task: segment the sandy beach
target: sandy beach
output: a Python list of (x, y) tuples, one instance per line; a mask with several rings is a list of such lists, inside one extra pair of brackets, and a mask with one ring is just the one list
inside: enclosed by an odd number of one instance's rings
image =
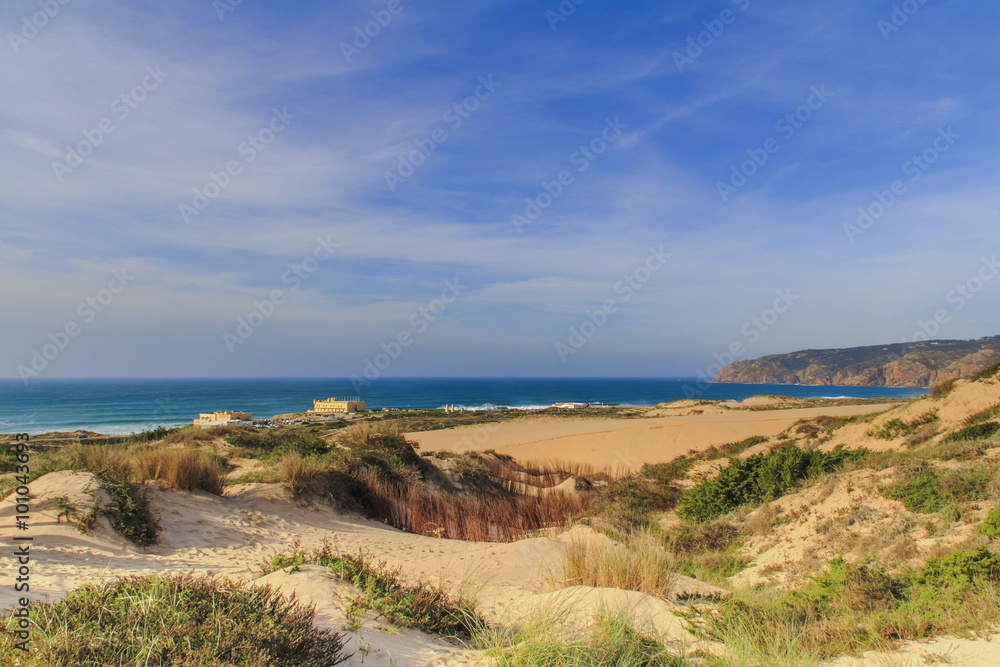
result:
[[(755, 435), (772, 436), (780, 433), (799, 421), (824, 415), (840, 417), (884, 411), (893, 404), (877, 404), (794, 409), (748, 410), (725, 408), (718, 405), (694, 405), (692, 401), (680, 401), (668, 407), (648, 411), (649, 417), (634, 419), (531, 418), (517, 421), (406, 434), (408, 438), (420, 444), (421, 450), (456, 452), (494, 450), (522, 461), (558, 460), (621, 470), (634, 470), (646, 463), (667, 462), (690, 451), (742, 440)], [(766, 398), (748, 399), (746, 406), (762, 405)]]

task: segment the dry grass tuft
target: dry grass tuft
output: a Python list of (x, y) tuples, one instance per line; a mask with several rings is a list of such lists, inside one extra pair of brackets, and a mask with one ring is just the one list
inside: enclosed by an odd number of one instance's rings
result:
[(573, 539), (565, 545), (561, 584), (568, 586), (578, 585), (639, 591), (663, 598), (667, 597), (677, 581), (673, 555), (664, 548), (659, 538), (648, 532), (633, 533), (624, 544), (594, 537)]
[(138, 482), (157, 480), (171, 488), (189, 491), (201, 490), (217, 495), (222, 495), (226, 470), (224, 463), (217, 457), (206, 452), (184, 448), (159, 448), (132, 452), (128, 462), (132, 479)]

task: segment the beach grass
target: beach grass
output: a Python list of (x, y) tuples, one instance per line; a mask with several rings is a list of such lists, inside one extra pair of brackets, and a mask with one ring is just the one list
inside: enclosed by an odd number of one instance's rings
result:
[(2, 622), (8, 632), (0, 633), (0, 664), (12, 667), (46, 667), (61, 666), (96, 667), (141, 665), (151, 667), (214, 667), (220, 665), (239, 665), (246, 667), (326, 667), (342, 663), (348, 658), (341, 635), (314, 627), (314, 611), (267, 588), (257, 588), (242, 582), (172, 575), (153, 575), (118, 579), (82, 587), (54, 603), (41, 602), (32, 606), (28, 620), (31, 627), (30, 651), (16, 649), (17, 636), (10, 633), (20, 626), (20, 618), (9, 617)]

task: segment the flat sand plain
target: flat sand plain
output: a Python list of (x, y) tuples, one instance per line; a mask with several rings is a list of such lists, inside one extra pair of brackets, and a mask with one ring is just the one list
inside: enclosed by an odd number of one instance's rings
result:
[(418, 443), (422, 451), (446, 451), (455, 452), (492, 450), (515, 457), (519, 462), (557, 460), (613, 469), (634, 470), (646, 463), (666, 462), (690, 451), (742, 440), (755, 435), (772, 436), (781, 433), (799, 420), (823, 415), (842, 416), (880, 412), (892, 407), (893, 403), (786, 409), (738, 409), (761, 405), (761, 399), (749, 399), (734, 409), (723, 405), (695, 405), (689, 401), (680, 401), (665, 408), (651, 409), (645, 417), (627, 419), (607, 418), (542, 417), (424, 432), (408, 433), (407, 438)]

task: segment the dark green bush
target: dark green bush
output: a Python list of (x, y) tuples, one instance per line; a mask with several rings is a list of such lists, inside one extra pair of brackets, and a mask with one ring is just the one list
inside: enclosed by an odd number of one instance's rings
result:
[(1000, 554), (992, 553), (985, 545), (974, 549), (957, 552), (943, 558), (937, 557), (930, 557), (924, 567), (915, 575), (914, 580), (921, 584), (939, 588), (958, 587), (963, 588), (981, 582), (1000, 582)]
[(998, 507), (989, 512), (979, 532), (986, 537), (995, 537), (1000, 535), (1000, 507)]
[(131, 483), (121, 470), (109, 468), (96, 473), (102, 489), (110, 495), (111, 505), (104, 510), (114, 530), (138, 546), (148, 546), (155, 543), (160, 531), (160, 527), (150, 508), (147, 494), (143, 485)]
[(756, 454), (742, 461), (735, 461), (725, 468), (717, 477), (703, 482), (683, 494), (677, 509), (678, 516), (688, 521), (703, 522), (722, 516), (744, 505), (755, 505), (779, 498), (808, 477), (833, 472), (849, 461), (861, 460), (869, 453), (865, 450), (846, 450), (840, 447), (831, 452), (816, 450), (805, 450), (792, 445), (786, 445), (768, 454)]
[(897, 481), (883, 490), (883, 496), (901, 502), (909, 511), (924, 514), (938, 512), (951, 503), (964, 503), (982, 500), (991, 480), (991, 472), (985, 466), (975, 466), (963, 469), (944, 472), (930, 465), (922, 464), (916, 466), (904, 467), (899, 471)]
[(948, 436), (944, 442), (968, 441), (988, 438), (1000, 431), (1000, 422), (991, 421), (977, 424), (964, 428)]
[(330, 450), (329, 444), (318, 436), (310, 432), (299, 429), (294, 430), (278, 429), (264, 429), (262, 430), (241, 430), (225, 436), (225, 442), (258, 456), (274, 453), (294, 452), (304, 455), (324, 454)]

